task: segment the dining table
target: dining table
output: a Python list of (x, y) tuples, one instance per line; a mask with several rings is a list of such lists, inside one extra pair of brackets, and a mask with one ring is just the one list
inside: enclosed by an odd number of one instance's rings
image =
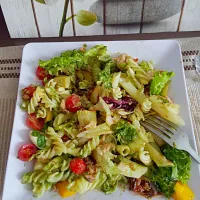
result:
[[(96, 36), (92, 37), (66, 38), (44, 38), (16, 39), (12, 39), (8, 40), (0, 41), (0, 200), (2, 195), (5, 174), (11, 136), (11, 134), (18, 134), (16, 133), (12, 133), (12, 129), (15, 110), (16, 106), (16, 102), (19, 78), (20, 76), (20, 68), (22, 60), (23, 49), (26, 44), (32, 42), (64, 42), (83, 41), (87, 43), (87, 41), (99, 41), (99, 43), (104, 40), (112, 42), (114, 40), (137, 40), (146, 39), (143, 35), (137, 36), (133, 38), (132, 35), (113, 35), (111, 36)], [(200, 74), (197, 69), (198, 65), (197, 59), (200, 54), (200, 37), (194, 36), (196, 37), (187, 37), (187, 33), (183, 34), (184, 38), (181, 38), (179, 34), (174, 37), (172, 35), (170, 39), (175, 40), (180, 44), (182, 53), (182, 61), (184, 69), (187, 89), (191, 114), (196, 140), (198, 152), (200, 153), (200, 85)], [(151, 33), (148, 38), (149, 39), (159, 39), (163, 38), (161, 34), (157, 34), (157, 37), (151, 37)], [(165, 36), (164, 39), (168, 40), (170, 38)]]

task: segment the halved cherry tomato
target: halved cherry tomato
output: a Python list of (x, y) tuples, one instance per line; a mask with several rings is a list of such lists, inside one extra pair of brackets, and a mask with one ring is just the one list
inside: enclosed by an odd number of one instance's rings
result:
[(76, 95), (77, 94), (73, 94), (67, 98), (65, 102), (65, 105), (66, 109), (70, 111), (71, 112), (76, 112), (82, 108), (80, 96)]
[(28, 161), (31, 157), (32, 155), (36, 153), (37, 149), (35, 145), (33, 144), (25, 144), (21, 146), (18, 151), (18, 158), (23, 161)]
[(47, 70), (39, 66), (38, 65), (36, 72), (36, 74), (39, 80), (44, 80), (44, 78), (50, 79), (52, 77), (47, 71)]
[(32, 85), (31, 85), (23, 89), (22, 90), (22, 96), (23, 100), (30, 100), (33, 96), (34, 91), (35, 93), (36, 87), (37, 86)]
[(36, 114), (34, 112), (33, 114), (29, 114), (27, 118), (26, 123), (28, 127), (34, 130), (41, 130), (44, 126), (44, 119), (40, 118), (36, 118)]
[(86, 164), (84, 160), (80, 158), (75, 158), (71, 160), (70, 163), (70, 169), (76, 174), (81, 174), (85, 172), (86, 170)]

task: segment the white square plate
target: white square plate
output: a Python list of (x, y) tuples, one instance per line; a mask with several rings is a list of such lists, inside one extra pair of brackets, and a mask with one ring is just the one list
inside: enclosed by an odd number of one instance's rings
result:
[[(31, 170), (32, 163), (23, 162), (17, 159), (17, 151), (21, 145), (30, 141), (28, 136), (29, 130), (25, 124), (26, 115), (19, 107), (21, 100), (20, 90), (31, 84), (35, 84), (39, 83), (36, 77), (35, 73), (39, 58), (40, 59), (49, 59), (52, 57), (57, 56), (62, 52), (68, 50), (80, 48), (85, 43), (90, 47), (91, 47), (97, 44), (103, 44), (108, 46), (108, 51), (113, 54), (119, 52), (128, 54), (134, 57), (137, 57), (141, 60), (153, 60), (155, 63), (155, 67), (170, 71), (174, 71), (176, 75), (173, 79), (170, 94), (174, 101), (181, 106), (181, 110), (180, 114), (183, 118), (186, 124), (184, 128), (190, 139), (192, 147), (196, 149), (195, 137), (192, 126), (185, 81), (184, 71), (182, 63), (182, 59), (180, 47), (177, 42), (170, 40), (157, 41), (123, 41), (93, 42), (47, 43), (32, 43), (28, 44), (24, 47), (23, 54), (18, 92), (15, 115), (11, 141), (8, 159), (7, 168), (5, 179), (3, 196), (3, 200), (33, 200), (32, 193), (29, 186), (21, 184), (20, 179), (23, 173)], [(146, 199), (127, 190), (125, 192), (119, 189), (111, 195), (105, 195), (101, 192), (97, 191), (91, 191), (82, 196), (77, 195), (67, 199), (71, 200), (73, 199), (86, 200), (88, 199), (93, 200), (110, 200), (108, 199), (123, 200), (133, 199), (141, 200)], [(200, 174), (199, 165), (193, 159), (191, 174), (191, 179), (189, 184), (196, 196), (196, 199), (200, 199), (200, 192), (199, 188)], [(48, 192), (40, 199), (45, 200), (55, 200), (62, 199), (54, 192)], [(159, 200), (166, 198), (159, 196), (153, 199)]]

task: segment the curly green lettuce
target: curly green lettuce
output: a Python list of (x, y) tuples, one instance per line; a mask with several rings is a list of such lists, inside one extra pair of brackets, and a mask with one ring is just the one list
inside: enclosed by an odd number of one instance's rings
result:
[(40, 60), (38, 65), (47, 70), (49, 74), (53, 75), (57, 75), (61, 72), (63, 72), (70, 75), (75, 73), (75, 70), (88, 68), (86, 67), (88, 67), (89, 58), (90, 60), (92, 57), (96, 57), (101, 56), (107, 52), (107, 47), (103, 45), (97, 45), (86, 51), (78, 50), (69, 50), (61, 54), (60, 56), (52, 58), (53, 59), (47, 60)]
[(120, 120), (114, 127), (114, 133), (118, 142), (118, 143), (123, 144), (127, 144), (133, 141), (134, 138), (137, 134), (137, 132), (134, 126), (128, 122), (124, 120)]
[(191, 158), (188, 153), (182, 150), (179, 150), (175, 148), (168, 145), (165, 145), (162, 150), (163, 153), (167, 159), (172, 161), (174, 163), (174, 167), (158, 167), (154, 166), (150, 167), (150, 179), (163, 194), (168, 198), (170, 198), (174, 192), (174, 187), (177, 181), (181, 181), (181, 182), (186, 184), (190, 177), (191, 162)]
[(104, 69), (102, 71), (101, 70), (99, 74), (98, 81), (101, 83), (103, 83), (103, 86), (106, 88), (112, 88), (112, 75), (113, 71), (115, 71), (116, 65), (117, 64), (111, 61), (109, 63), (108, 61), (105, 65)]
[(79, 50), (70, 50), (63, 53), (58, 57), (55, 57), (49, 60), (41, 60), (39, 61), (39, 65), (47, 70), (49, 74), (54, 75), (58, 75), (60, 71), (61, 72), (64, 72), (69, 75), (74, 74), (75, 70), (78, 68), (80, 69), (85, 67), (87, 64), (87, 60), (85, 56), (84, 57), (84, 52), (83, 52)]
[(157, 72), (156, 72), (154, 77), (152, 81), (151, 80), (150, 89), (150, 94), (153, 95), (159, 95), (167, 83), (175, 74), (174, 72), (169, 72), (165, 71), (163, 72), (159, 71)]
[(163, 152), (163, 153), (167, 159), (173, 161), (175, 165), (177, 168), (177, 179), (183, 183), (187, 183), (187, 182), (190, 178), (191, 163), (192, 163), (190, 155), (186, 152), (182, 150), (179, 150), (168, 145), (164, 147)]
[(110, 194), (114, 192), (116, 190), (118, 183), (122, 176), (120, 175), (111, 175), (113, 176), (108, 175), (106, 180), (101, 187), (101, 190), (106, 194)]

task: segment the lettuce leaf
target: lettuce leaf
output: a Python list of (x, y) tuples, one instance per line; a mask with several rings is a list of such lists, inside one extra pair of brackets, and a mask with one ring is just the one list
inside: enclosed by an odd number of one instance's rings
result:
[(186, 152), (182, 150), (179, 150), (175, 148), (168, 145), (166, 145), (165, 147), (164, 145), (163, 153), (167, 159), (173, 161), (177, 167), (177, 174), (178, 180), (182, 182), (183, 183), (187, 183), (187, 182), (190, 178), (191, 163), (191, 159), (190, 155)]
[(118, 184), (118, 182), (121, 178), (123, 176), (119, 175), (111, 175), (113, 176), (108, 175), (106, 180), (101, 187), (101, 190), (106, 194), (110, 194), (114, 192), (115, 191)]
[(92, 57), (102, 56), (102, 55), (106, 54), (107, 50), (107, 46), (101, 45), (97, 45), (91, 48), (85, 52), (85, 56)]
[(159, 95), (164, 87), (170, 79), (171, 78), (176, 74), (173, 72), (169, 72), (165, 71), (163, 72), (159, 71), (157, 72), (156, 72), (154, 77), (151, 83), (150, 88), (150, 94), (153, 95)]
[(191, 163), (191, 158), (188, 153), (182, 150), (179, 150), (175, 148), (168, 145), (165, 145), (162, 149), (162, 151), (166, 158), (174, 163), (174, 167), (159, 167), (153, 166), (149, 168), (150, 170), (150, 180), (153, 181), (156, 186), (166, 197), (170, 198), (174, 192), (174, 187), (177, 181), (181, 181), (181, 182), (186, 184), (190, 177)]
[(63, 72), (69, 75), (74, 74), (75, 72), (75, 70), (87, 68), (89, 60), (92, 57), (102, 56), (102, 54), (105, 54), (107, 50), (107, 47), (103, 45), (97, 45), (92, 48), (84, 52), (85, 51), (77, 50), (69, 50), (63, 53), (58, 57), (55, 57), (49, 60), (41, 60), (39, 61), (39, 65), (47, 70), (49, 74), (53, 75), (57, 75), (61, 72)]
[(100, 83), (103, 83), (103, 86), (106, 88), (112, 88), (112, 71), (113, 73), (115, 66), (116, 68), (116, 64), (114, 62), (110, 61), (111, 62), (107, 62), (104, 68), (99, 74), (99, 79)]
[(121, 144), (127, 144), (133, 141), (134, 138), (137, 134), (136, 130), (134, 126), (128, 122), (124, 120), (120, 120), (114, 127), (114, 131), (117, 141)]
[(55, 57), (49, 60), (42, 61), (42, 60), (39, 61), (39, 65), (47, 70), (49, 74), (54, 75), (58, 75), (60, 71), (61, 72), (64, 72), (69, 75), (74, 73), (77, 67), (78, 68), (80, 69), (85, 67), (87, 63), (87, 60), (85, 56), (84, 57), (84, 52), (83, 52), (79, 50), (70, 50), (63, 53), (58, 57)]

